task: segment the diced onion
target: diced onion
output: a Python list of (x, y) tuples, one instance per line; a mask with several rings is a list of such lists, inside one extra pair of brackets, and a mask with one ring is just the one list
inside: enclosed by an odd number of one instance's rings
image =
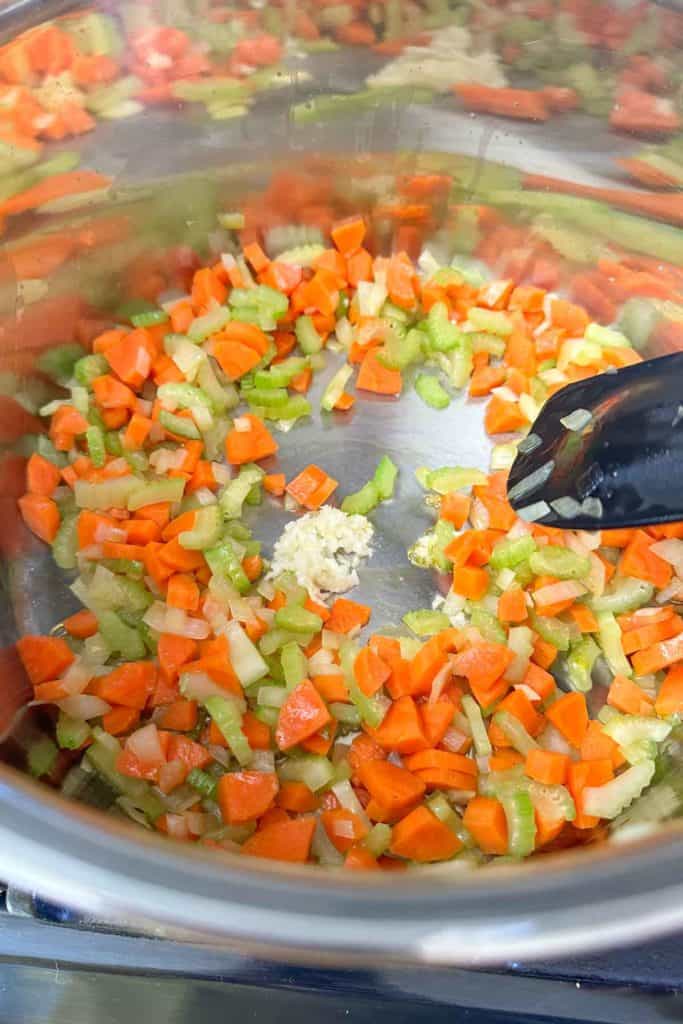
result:
[(528, 454), (534, 451), (542, 444), (542, 440), (538, 434), (534, 433), (530, 433), (518, 443), (517, 449), (520, 454)]
[(78, 656), (72, 663), (62, 677), (60, 681), (70, 695), (74, 696), (82, 693), (96, 673), (95, 668)]
[(267, 772), (273, 772), (275, 769), (275, 763), (274, 752), (267, 750), (255, 750), (249, 763), (249, 769), (254, 771)]
[(518, 516), (527, 522), (535, 522), (549, 514), (551, 510), (548, 504), (544, 501), (539, 501), (516, 510)]
[(331, 787), (334, 794), (342, 807), (354, 813), (362, 820), (365, 825), (369, 826), (370, 822), (351, 785), (348, 779), (335, 784)]
[(672, 538), (661, 540), (652, 545), (650, 551), (666, 562), (674, 567), (675, 572), (677, 576), (683, 577), (683, 541), (679, 539)]
[(507, 385), (502, 385), (492, 389), (492, 394), (499, 398), (511, 403), (517, 404), (520, 396)]
[(179, 786), (184, 782), (186, 775), (186, 768), (180, 760), (175, 760), (160, 767), (158, 775), (158, 786), (162, 793), (167, 794)]
[(178, 839), (187, 839), (189, 835), (187, 823), (184, 815), (168, 813), (165, 815), (166, 821), (166, 829), (167, 833), (171, 838)]
[(450, 727), (447, 731), (442, 739), (441, 744), (444, 748), (453, 753), (457, 753), (461, 752), (469, 738), (462, 732), (454, 727)]
[(125, 748), (147, 765), (163, 765), (166, 761), (156, 725), (152, 722), (132, 733), (126, 740)]
[(533, 599), (536, 605), (548, 605), (575, 599), (586, 593), (586, 587), (577, 581), (569, 580), (556, 582), (537, 589), (533, 594)]
[(310, 657), (308, 663), (310, 673), (315, 676), (329, 674), (342, 675), (334, 660), (332, 653), (324, 648), (322, 648)]
[(107, 702), (96, 696), (79, 693), (79, 694), (67, 697), (57, 702), (57, 706), (67, 715), (73, 718), (83, 720), (88, 720), (105, 714), (112, 709)]
[(170, 633), (192, 639), (200, 640), (208, 638), (210, 631), (209, 624), (203, 619), (190, 617), (181, 609), (170, 608), (162, 602), (157, 601), (152, 604), (143, 617), (143, 621), (152, 629), (161, 633)]
[[(508, 490), (508, 497), (510, 501), (520, 500), (524, 498), (543, 485), (550, 477), (555, 467), (555, 463), (554, 459), (550, 459), (536, 470), (525, 477)], [(547, 511), (542, 514), (546, 514), (551, 510), (546, 506)], [(536, 504), (546, 504), (545, 502), (540, 502)], [(517, 515), (521, 515), (520, 510)]]
[(429, 704), (435, 704), (439, 699), (441, 694), (451, 678), (453, 673), (453, 669), (449, 660), (445, 665), (438, 671), (433, 680), (428, 701)]
[(200, 505), (203, 507), (210, 505), (216, 504), (217, 498), (215, 494), (208, 488), (200, 488), (195, 492), (195, 496)]
[(490, 521), (490, 515), (486, 506), (479, 498), (475, 498), (472, 503), (469, 516), (470, 523), (474, 529), (480, 530), (484, 530), (488, 528)]
[(518, 690), (526, 696), (529, 701), (533, 703), (538, 702), (542, 699), (540, 695), (530, 687), (523, 683), (518, 683), (514, 685), (513, 689)]
[(570, 496), (565, 495), (550, 502), (552, 509), (562, 518), (573, 518), (580, 514), (582, 509), (581, 504), (575, 499)]
[(231, 473), (229, 467), (222, 463), (216, 462), (212, 462), (211, 467), (214, 478), (218, 484), (225, 485), (231, 480)]
[(247, 417), (241, 416), (235, 418), (233, 422), (233, 426), (235, 431), (239, 433), (248, 433), (251, 429), (251, 422)]
[(602, 518), (604, 510), (602, 502), (600, 498), (590, 497), (586, 497), (581, 504), (581, 514), (598, 519)]

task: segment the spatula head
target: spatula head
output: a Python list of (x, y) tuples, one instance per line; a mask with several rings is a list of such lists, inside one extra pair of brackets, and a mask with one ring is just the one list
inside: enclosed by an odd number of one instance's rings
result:
[[(675, 353), (565, 386), (546, 402), (511, 469), (507, 491), (512, 507), (525, 517), (525, 510), (532, 506), (529, 515), (543, 525), (591, 530), (637, 526), (683, 520), (683, 353)], [(548, 509), (532, 508), (542, 501)]]

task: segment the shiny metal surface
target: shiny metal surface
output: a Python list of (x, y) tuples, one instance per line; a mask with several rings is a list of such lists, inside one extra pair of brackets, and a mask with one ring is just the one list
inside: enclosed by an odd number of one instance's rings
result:
[[(626, 195), (634, 191), (615, 162), (642, 144), (608, 131), (606, 121), (574, 113), (544, 124), (525, 124), (463, 113), (448, 95), (425, 107), (402, 102), (305, 126), (293, 124), (289, 105), (316, 94), (357, 89), (385, 57), (344, 46), (336, 53), (286, 59), (285, 88), (259, 97), (247, 117), (234, 121), (208, 121), (196, 107), (149, 110), (128, 120), (100, 122), (93, 134), (52, 146), (51, 152), (79, 148), (83, 165), (114, 177), (112, 190), (94, 205), (64, 213), (10, 218), (0, 264), (0, 364), (4, 387), (0, 546), (5, 570), (0, 626), (3, 699), (0, 703), (0, 735), (30, 696), (11, 645), (20, 633), (48, 631), (77, 605), (44, 548), (30, 541), (18, 522), (15, 500), (22, 490), (21, 434), (36, 428), (12, 399), (27, 388), (46, 389), (33, 370), (38, 353), (74, 336), (77, 325), (109, 318), (142, 265), (165, 275), (170, 254), (191, 243), (205, 255), (207, 236), (216, 233), (216, 210), (265, 209), (277, 223), (278, 207), (267, 182), (288, 180), (279, 197), (287, 221), (312, 223), (311, 203), (296, 203), (296, 185), (304, 178), (337, 216), (361, 208), (374, 223), (378, 249), (392, 246), (395, 225), (377, 213), (395, 196), (405, 175), (434, 172), (451, 176), (452, 190), (429, 222), (429, 243), (450, 258), (461, 242), (454, 221), (459, 203), (489, 202), (501, 186), (501, 166), (563, 179), (577, 186), (614, 186)], [(0, 769), (0, 877), (117, 924), (155, 935), (329, 962), (406, 960), (469, 964), (495, 963), (513, 955), (555, 956), (586, 948), (638, 941), (683, 925), (682, 836), (675, 823), (656, 835), (616, 847), (593, 847), (473, 876), (424, 869), (396, 881), (272, 867), (177, 847), (64, 800), (3, 765)], [(375, 607), (374, 627), (392, 624), (407, 610), (430, 602), (438, 582), (406, 563), (405, 550), (430, 522), (413, 474), (417, 464), (487, 465), (489, 444), (483, 433), (481, 404), (457, 400), (438, 418), (410, 391), (398, 402), (361, 398), (345, 420), (317, 415), (282, 438), (278, 468), (289, 474), (317, 460), (351, 492), (368, 478), (380, 454), (389, 452), (402, 468), (396, 499), (377, 510), (374, 552), (362, 574), (358, 595)], [(20, 249), (46, 231), (59, 233), (72, 248), (58, 267), (22, 279)], [(541, 248), (532, 216), (501, 203), (497, 211), (517, 227), (517, 248), (532, 254)], [(268, 500), (253, 517), (267, 551), (288, 517)], [(565, 292), (594, 256), (580, 260), (574, 251), (559, 263), (557, 289)], [(630, 219), (633, 250), (657, 259), (645, 228), (655, 221)], [(670, 251), (680, 244), (680, 220), (672, 216), (660, 236)], [(314, 407), (335, 362), (331, 359), (311, 394)], [(74, 990), (87, 1002), (90, 984), (74, 978)], [(510, 254), (503, 246), (492, 261), (498, 273)], [(653, 355), (670, 344), (669, 336), (653, 338)], [(17, 759), (17, 744), (6, 746), (7, 760)], [(590, 229), (581, 235), (581, 245), (595, 241)], [(168, 1020), (178, 1011), (169, 993)], [(55, 1006), (55, 1022), (67, 1011)]]

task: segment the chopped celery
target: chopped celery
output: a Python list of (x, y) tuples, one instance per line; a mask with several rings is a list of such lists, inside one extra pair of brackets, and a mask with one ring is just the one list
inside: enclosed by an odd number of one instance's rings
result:
[(462, 697), (461, 706), (469, 724), (476, 753), (478, 757), (487, 757), (491, 755), (492, 749), (480, 707), (469, 694)]
[(174, 503), (180, 501), (183, 495), (186, 480), (179, 478), (169, 478), (145, 483), (134, 477), (135, 487), (130, 494), (127, 501), (127, 507), (129, 511), (135, 511), (148, 505), (164, 501)]
[(439, 382), (437, 378), (426, 374), (419, 374), (415, 381), (415, 390), (422, 400), (430, 407), (439, 410), (447, 408), (450, 403), (450, 397)]
[(329, 709), (334, 718), (340, 723), (344, 725), (359, 728), (361, 724), (360, 714), (356, 707), (347, 703), (342, 703), (334, 702), (329, 705)]
[(493, 715), (493, 723), (499, 727), (515, 750), (516, 750), (525, 757), (530, 751), (538, 748), (538, 744), (529, 734), (522, 723), (513, 715), (501, 709)]
[(252, 757), (252, 749), (242, 729), (242, 715), (235, 701), (216, 695), (206, 697), (204, 704), (209, 714), (224, 737), (233, 755), (243, 767), (249, 764)]
[(169, 320), (169, 315), (164, 309), (154, 309), (142, 312), (131, 316), (131, 322), (135, 328), (145, 328), (165, 323)]
[(90, 426), (86, 432), (86, 440), (89, 456), (93, 464), (96, 468), (100, 468), (104, 466), (106, 462), (106, 451), (103, 431), (97, 426)]
[(340, 663), (348, 688), (351, 700), (358, 710), (362, 721), (372, 728), (377, 728), (382, 722), (384, 715), (384, 710), (375, 698), (366, 696), (360, 688), (355, 678), (354, 665), (358, 649), (353, 643), (344, 642), (340, 648)]
[(597, 612), (599, 631), (598, 636), (600, 645), (611, 670), (615, 675), (619, 674), (631, 677), (633, 673), (631, 665), (623, 650), (621, 634), (621, 630), (613, 613), (609, 612)]
[(383, 455), (375, 470), (373, 480), (381, 502), (389, 499), (393, 496), (396, 479), (398, 475), (398, 468), (392, 460), (387, 455)]
[(251, 322), (257, 322), (263, 330), (270, 330), (277, 321), (287, 312), (289, 306), (288, 297), (265, 285), (257, 285), (252, 288), (232, 289), (229, 300), (230, 304), (236, 311), (236, 319), (247, 320)]
[(430, 103), (436, 94), (430, 89), (412, 85), (398, 85), (371, 88), (348, 94), (338, 93), (319, 95), (290, 107), (290, 115), (295, 124), (304, 124), (348, 113), (354, 114), (367, 110), (372, 110), (387, 104), (401, 106), (413, 103)]
[(418, 636), (432, 636), (450, 627), (450, 620), (448, 616), (438, 611), (434, 611), (430, 609), (422, 609), (406, 613), (403, 617), (403, 621), (407, 627)]
[(296, 634), (307, 634), (319, 632), (323, 625), (321, 617), (300, 606), (287, 604), (276, 612), (275, 619), (275, 625), (280, 628)]
[(231, 314), (229, 310), (225, 307), (221, 306), (195, 319), (188, 330), (188, 337), (192, 342), (199, 343), (203, 342), (213, 334), (218, 332), (229, 322)]
[(89, 725), (81, 719), (74, 718), (60, 711), (57, 722), (56, 729), (57, 742), (61, 748), (75, 750), (79, 749), (91, 735), (91, 731)]
[(189, 773), (187, 777), (186, 782), (200, 793), (206, 799), (215, 800), (218, 781), (206, 772), (198, 768), (193, 768)]
[(518, 858), (529, 856), (534, 851), (536, 828), (533, 803), (528, 792), (521, 790), (515, 793), (502, 796), (501, 800), (505, 813), (508, 829), (508, 852), (510, 856)]
[(215, 414), (223, 413), (239, 404), (239, 397), (235, 385), (231, 383), (225, 384), (220, 383), (209, 360), (205, 358), (199, 365), (197, 377), (197, 383), (210, 400)]
[(592, 687), (592, 671), (596, 660), (600, 654), (600, 649), (591, 636), (585, 636), (571, 644), (565, 660), (565, 665), (569, 684), (572, 690), (580, 692), (588, 692)]
[[(98, 730), (93, 730), (96, 740), (86, 751), (85, 758), (97, 772), (115, 791), (132, 799), (137, 807), (152, 821), (165, 812), (165, 806), (152, 790), (149, 784), (142, 780), (130, 778), (118, 772), (116, 768), (116, 762), (120, 746), (117, 741), (114, 748), (98, 736)], [(107, 736), (107, 740), (112, 739)]]
[(654, 759), (657, 753), (657, 745), (668, 737), (672, 729), (671, 723), (654, 717), (646, 717), (635, 715), (625, 715), (613, 713), (603, 725), (604, 732), (617, 743), (620, 749), (628, 761), (633, 764), (645, 760)]
[(571, 630), (569, 625), (556, 618), (545, 616), (539, 616), (531, 612), (529, 618), (530, 625), (541, 637), (545, 641), (552, 644), (560, 651), (565, 651), (569, 649), (571, 634)]
[(318, 352), (322, 349), (322, 340), (316, 329), (310, 316), (305, 315), (298, 318), (295, 325), (295, 331), (298, 342), (303, 352), (309, 355)]
[(229, 538), (225, 538), (220, 544), (204, 551), (204, 555), (211, 571), (217, 577), (227, 579), (233, 584), (240, 593), (244, 593), (250, 588), (250, 582), (242, 566), (241, 561), (236, 552), (232, 542)]
[(99, 631), (103, 639), (112, 653), (118, 653), (123, 660), (134, 661), (143, 658), (146, 652), (145, 645), (139, 632), (135, 629), (125, 624), (119, 615), (111, 610), (102, 610), (97, 613)]
[(609, 612), (613, 614), (623, 614), (637, 609), (650, 603), (654, 594), (654, 587), (648, 582), (633, 578), (622, 578), (611, 585), (602, 595), (589, 598), (589, 605), (594, 612)]
[(223, 516), (227, 519), (237, 519), (241, 516), (244, 503), (253, 486), (260, 483), (264, 475), (264, 471), (259, 467), (253, 464), (247, 464), (241, 468), (237, 477), (230, 481), (220, 495), (219, 503)]
[(181, 417), (162, 409), (159, 415), (159, 422), (162, 427), (177, 437), (185, 438), (191, 440), (199, 440), (201, 436), (199, 429), (193, 421), (193, 420), (186, 417)]
[(374, 480), (370, 480), (358, 491), (344, 498), (341, 507), (342, 511), (350, 515), (358, 514), (361, 515), (366, 515), (374, 509), (380, 502), (380, 498), (377, 486)]
[(266, 388), (248, 387), (242, 386), (242, 395), (249, 402), (252, 407), (263, 407), (279, 416), (279, 407), (283, 406), (287, 403), (289, 396), (288, 391), (284, 388)]
[(422, 326), (429, 340), (430, 348), (438, 352), (449, 352), (457, 346), (462, 336), (461, 330), (454, 324), (450, 322), (447, 307), (443, 302), (436, 302), (431, 308), (427, 317)]
[(439, 495), (444, 495), (452, 491), (469, 489), (472, 485), (484, 485), (487, 481), (487, 475), (480, 470), (463, 467), (444, 467), (427, 472), (426, 488), (436, 491)]
[(451, 570), (451, 563), (445, 555), (445, 549), (455, 536), (455, 527), (447, 520), (439, 519), (432, 530), (426, 533), (415, 542), (408, 551), (408, 558), (414, 564), (423, 568), (433, 568), (443, 572)]
[(260, 388), (271, 389), (286, 388), (295, 376), (307, 369), (308, 361), (305, 357), (291, 357), (266, 370), (257, 370), (254, 374), (254, 388)]
[(267, 675), (268, 667), (258, 651), (238, 622), (231, 620), (225, 630), (228, 640), (233, 668), (242, 686), (248, 686)]
[(52, 545), (52, 552), (55, 562), (59, 568), (66, 570), (74, 569), (77, 564), (78, 539), (77, 534), (78, 516), (73, 514), (63, 517), (59, 528)]
[(472, 607), (470, 611), (470, 624), (479, 631), (486, 641), (505, 644), (507, 641), (507, 635), (505, 630), (496, 617), (492, 613), (481, 607)]
[(588, 558), (562, 547), (547, 544), (545, 547), (539, 548), (530, 555), (529, 562), (532, 571), (537, 575), (548, 575), (556, 577), (561, 580), (578, 579), (584, 579), (590, 571), (591, 566)]
[(379, 857), (387, 851), (391, 843), (392, 830), (390, 825), (380, 823), (376, 823), (370, 830), (363, 840), (363, 844), (373, 856)]
[(320, 405), (323, 410), (331, 412), (343, 394), (345, 387), (353, 372), (352, 367), (346, 362), (333, 376), (328, 383), (322, 396)]
[(277, 772), (281, 781), (297, 781), (305, 783), (311, 791), (316, 792), (330, 785), (335, 780), (335, 770), (331, 762), (325, 757), (310, 754), (301, 756), (293, 756), (288, 758), (277, 767)]
[(499, 541), (493, 549), (489, 562), (493, 569), (498, 570), (508, 568), (512, 569), (532, 556), (536, 550), (536, 544), (532, 536), (526, 535), (515, 539)]
[(389, 368), (402, 370), (421, 359), (424, 334), (421, 330), (413, 329), (403, 333), (395, 328), (389, 331), (383, 347), (378, 352), (378, 358), (381, 363)]
[(512, 333), (513, 325), (509, 316), (504, 313), (477, 307), (473, 307), (469, 309), (467, 316), (468, 321), (478, 330), (493, 334), (499, 336), (506, 337)]
[(461, 817), (454, 809), (442, 793), (435, 793), (426, 801), (426, 805), (431, 812), (442, 822), (448, 826), (457, 836), (464, 845), (471, 845), (472, 841), (471, 837), (464, 825)]
[(123, 608), (127, 611), (136, 613), (145, 611), (153, 601), (153, 597), (141, 581), (122, 576), (117, 577), (117, 586), (120, 592), (123, 596)]
[(285, 683), (288, 690), (292, 690), (303, 681), (307, 678), (308, 668), (308, 661), (301, 647), (296, 642), (289, 642), (282, 647), (280, 654), (281, 665)]
[(284, 703), (288, 694), (284, 687), (276, 685), (260, 685), (256, 694), (257, 705), (262, 706), (280, 708)]
[(28, 747), (27, 756), (28, 768), (31, 774), (38, 778), (49, 774), (55, 766), (58, 754), (58, 750), (54, 742), (48, 736), (42, 736), (33, 741)]
[(289, 398), (285, 404), (274, 407), (265, 407), (253, 406), (251, 409), (263, 418), (273, 420), (277, 423), (284, 423), (289, 424), (299, 419), (307, 417), (311, 415), (311, 406), (309, 401), (302, 395), (294, 395)]
[(46, 375), (52, 378), (58, 383), (64, 384), (73, 377), (76, 366), (86, 354), (82, 346), (74, 343), (61, 345), (43, 352), (37, 360), (37, 368)]
[(177, 538), (181, 546), (189, 550), (202, 550), (215, 546), (221, 536), (223, 521), (221, 510), (218, 505), (214, 504), (197, 510), (192, 530), (182, 531)]
[(582, 793), (583, 812), (600, 818), (613, 819), (635, 800), (651, 782), (655, 772), (655, 760), (643, 759), (630, 767), (616, 778), (598, 787), (586, 787)]
[[(75, 501), (78, 507), (93, 510), (106, 510), (112, 508), (126, 508), (131, 495), (141, 489), (142, 483), (138, 477), (131, 475), (106, 481), (94, 483), (80, 479), (76, 481), (74, 488)], [(184, 488), (184, 481), (173, 481), (182, 483)]]

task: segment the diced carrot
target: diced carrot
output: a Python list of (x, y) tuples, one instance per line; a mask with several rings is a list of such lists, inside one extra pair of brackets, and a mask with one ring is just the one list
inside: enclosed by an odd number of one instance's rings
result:
[(522, 682), (537, 693), (543, 702), (555, 693), (556, 686), (554, 677), (547, 671), (536, 664), (530, 662)]
[(354, 665), (354, 674), (359, 687), (367, 696), (371, 696), (380, 690), (391, 674), (391, 668), (369, 647), (363, 647), (356, 657)]
[(463, 823), (483, 852), (490, 855), (505, 855), (508, 851), (508, 832), (506, 816), (502, 805), (499, 801), (489, 797), (477, 796), (469, 800), (463, 816)]
[(364, 820), (355, 811), (340, 807), (332, 809), (323, 810), (320, 820), (331, 843), (342, 853), (348, 852), (353, 845), (365, 838), (369, 830)]
[(601, 760), (609, 759), (612, 763), (615, 770), (625, 764), (625, 759), (615, 741), (605, 733), (602, 724), (596, 720), (590, 720), (588, 727), (580, 748), (581, 761)]
[(261, 817), (274, 802), (279, 787), (278, 778), (275, 772), (249, 771), (225, 773), (218, 781), (217, 798), (223, 820), (228, 824), (240, 824)]
[(629, 543), (623, 552), (619, 564), (619, 572), (624, 576), (635, 577), (653, 583), (657, 589), (662, 589), (669, 585), (673, 571), (671, 565), (650, 550), (654, 540), (643, 530), (635, 530)]
[(476, 83), (463, 83), (452, 86), (454, 92), (462, 101), (466, 109), (501, 116), (534, 121), (547, 121), (550, 115), (543, 92), (539, 90), (520, 89), (505, 87), (494, 87)]
[(418, 711), (426, 743), (431, 748), (439, 745), (451, 726), (454, 713), (454, 706), (450, 700), (442, 699), (431, 704), (427, 703), (418, 706)]
[(140, 712), (136, 709), (123, 706), (116, 706), (102, 716), (102, 726), (105, 731), (111, 735), (118, 736), (132, 731), (139, 721), (140, 717)]
[(305, 783), (294, 781), (283, 781), (280, 786), (276, 799), (277, 805), (287, 811), (298, 813), (314, 812), (320, 805), (320, 799)]
[(526, 757), (525, 772), (530, 778), (547, 785), (565, 785), (570, 759), (568, 755), (552, 751), (539, 749), (530, 750)]
[(660, 687), (655, 703), (655, 712), (662, 717), (667, 717), (674, 714), (680, 714), (683, 709), (683, 666), (675, 666), (668, 671)]
[(683, 659), (683, 632), (670, 639), (657, 643), (648, 648), (634, 653), (631, 660), (636, 676), (642, 676), (657, 672)]
[(607, 696), (607, 703), (623, 713), (636, 715), (647, 716), (654, 714), (654, 701), (633, 681), (622, 675), (616, 675), (612, 681)]
[(451, 492), (443, 496), (439, 508), (439, 518), (446, 520), (452, 523), (458, 530), (462, 528), (469, 516), (471, 505), (471, 500), (468, 496), (455, 492)]
[(287, 697), (280, 709), (276, 731), (276, 740), (280, 750), (287, 750), (313, 735), (331, 721), (329, 710), (313, 685), (309, 680), (303, 680)]
[(371, 731), (372, 738), (384, 749), (405, 755), (414, 753), (427, 747), (427, 742), (422, 728), (422, 724), (415, 701), (409, 696), (402, 696), (391, 704), (380, 726)]
[(552, 666), (557, 656), (558, 651), (556, 647), (551, 643), (542, 639), (539, 635), (535, 637), (534, 642), (532, 658), (534, 662), (542, 668), (546, 670)]
[(45, 498), (51, 498), (60, 482), (60, 472), (59, 468), (39, 454), (33, 453), (27, 462), (27, 492)]
[(355, 601), (345, 598), (336, 598), (332, 606), (330, 617), (326, 624), (326, 628), (333, 632), (346, 634), (359, 627), (365, 626), (370, 619), (371, 609), (367, 606)]
[(374, 760), (385, 760), (387, 756), (385, 750), (370, 736), (360, 732), (353, 740), (348, 749), (348, 758), (352, 773), (352, 781), (354, 785), (360, 785), (360, 780), (359, 771), (360, 767), (364, 762)]
[(377, 860), (367, 848), (358, 844), (349, 849), (344, 862), (344, 868), (354, 870), (381, 870), (380, 866)]
[(393, 855), (417, 862), (431, 862), (451, 859), (462, 847), (462, 842), (451, 829), (426, 807), (422, 806), (412, 811), (398, 822), (393, 828), (390, 850)]
[(588, 606), (575, 602), (569, 610), (569, 614), (582, 633), (592, 633), (598, 631), (598, 623), (594, 614)]
[(113, 705), (120, 705), (139, 710), (143, 709), (154, 687), (156, 680), (156, 667), (152, 662), (146, 661), (124, 663), (106, 675), (91, 682), (88, 688), (89, 692)]
[(485, 642), (469, 648), (455, 655), (453, 662), (454, 671), (458, 675), (465, 676), (470, 684), (483, 689), (490, 689), (503, 675), (514, 659), (514, 654), (504, 645), (491, 642)]
[(390, 396), (399, 396), (402, 389), (401, 371), (387, 368), (379, 361), (375, 349), (371, 348), (367, 353), (362, 362), (355, 385), (359, 389)]
[(156, 720), (158, 727), (167, 730), (183, 732), (190, 732), (195, 728), (198, 718), (198, 709), (197, 702), (193, 700), (180, 699), (166, 706), (161, 714)]
[(57, 678), (62, 675), (74, 660), (74, 656), (66, 641), (61, 638), (35, 635), (26, 635), (16, 642), (17, 651), (31, 683), (35, 686)]
[(317, 820), (313, 817), (301, 817), (270, 825), (256, 832), (244, 842), (241, 848), (242, 854), (281, 861), (305, 863), (308, 859)]
[(480, 600), (487, 592), (490, 584), (489, 575), (486, 569), (472, 566), (455, 567), (453, 573), (453, 590), (462, 596), (474, 601)]
[(226, 440), (226, 452), (228, 460), (232, 465), (240, 465), (254, 461), (258, 461), (276, 453), (279, 447), (261, 419), (253, 414), (246, 414), (239, 419), (248, 421), (248, 429), (245, 431), (234, 428), (228, 433)]
[(355, 216), (335, 223), (330, 232), (332, 239), (338, 251), (346, 258), (350, 257), (361, 248), (366, 232), (366, 226), (362, 217)]
[(580, 748), (588, 727), (588, 713), (584, 693), (573, 692), (562, 696), (546, 710), (546, 715), (551, 722), (572, 746)]
[(567, 784), (576, 806), (576, 815), (573, 822), (574, 828), (581, 829), (591, 828), (598, 824), (599, 819), (585, 814), (582, 808), (582, 796), (584, 788), (604, 785), (611, 780), (614, 774), (611, 759), (571, 762), (569, 766)]
[(364, 787), (389, 820), (395, 820), (406, 814), (421, 800), (426, 788), (424, 782), (407, 770), (387, 761), (374, 759), (361, 762), (358, 766), (357, 773)]
[(95, 634), (98, 629), (98, 624), (97, 619), (93, 612), (86, 609), (82, 609), (63, 620), (64, 627), (70, 636), (80, 639), (85, 639)]
[(338, 486), (338, 482), (332, 478), (318, 466), (311, 464), (299, 473), (285, 488), (287, 493), (299, 504), (311, 510), (316, 510), (322, 505)]
[[(522, 690), (514, 690), (499, 704), (499, 710), (507, 712), (517, 719), (531, 736), (536, 736), (542, 729), (544, 722), (543, 716), (539, 714), (533, 704)], [(498, 748), (511, 745), (502, 729), (495, 722), (490, 726), (489, 733), (492, 744)]]
[(506, 623), (518, 623), (526, 621), (528, 614), (528, 610), (525, 593), (521, 588), (516, 587), (503, 592), (498, 601), (498, 617), (501, 622)]
[(60, 523), (60, 516), (57, 504), (50, 498), (34, 494), (27, 494), (17, 500), (21, 515), (27, 527), (41, 540), (47, 543), (52, 543), (57, 535)]
[(474, 371), (470, 379), (469, 388), (469, 395), (472, 397), (481, 397), (490, 394), (493, 389), (504, 384), (506, 379), (506, 370), (504, 366), (498, 366), (492, 367), (488, 365)]

